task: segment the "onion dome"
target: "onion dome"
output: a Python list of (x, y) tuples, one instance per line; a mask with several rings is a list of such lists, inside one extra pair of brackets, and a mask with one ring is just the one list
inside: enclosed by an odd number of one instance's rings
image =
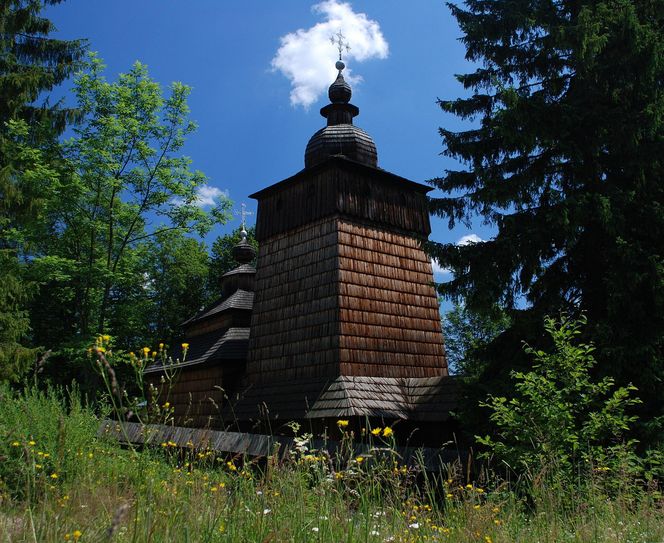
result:
[(233, 247), (232, 252), (234, 259), (240, 264), (249, 264), (255, 259), (256, 255), (256, 251), (254, 247), (247, 242), (247, 232), (243, 228), (241, 232), (241, 241)]
[(342, 75), (345, 64), (341, 61), (337, 61), (336, 66), (339, 72), (336, 79), (329, 88), (328, 95), (331, 103), (323, 107), (320, 111), (321, 115), (327, 119), (327, 126), (315, 133), (308, 142), (305, 153), (305, 169), (314, 166), (335, 155), (342, 155), (347, 158), (373, 167), (377, 167), (377, 153), (375, 144), (370, 136), (362, 129), (353, 125), (353, 118), (359, 114), (359, 109), (350, 103), (352, 92), (351, 88)]

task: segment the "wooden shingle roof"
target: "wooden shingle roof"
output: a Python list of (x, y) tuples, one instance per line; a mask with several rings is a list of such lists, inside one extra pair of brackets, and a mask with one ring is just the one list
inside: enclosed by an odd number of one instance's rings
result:
[(422, 421), (441, 421), (449, 419), (450, 413), (456, 405), (458, 397), (458, 386), (455, 378), (446, 376), (427, 378), (399, 378), (352, 376), (340, 376), (334, 379), (318, 379), (298, 380), (297, 387), (290, 381), (255, 384), (245, 391), (242, 397), (232, 410), (238, 420), (278, 419), (282, 420), (357, 417), (374, 417)]
[(195, 322), (203, 320), (223, 312), (235, 309), (252, 311), (253, 306), (254, 292), (239, 289), (225, 299), (218, 300), (183, 323), (183, 325), (189, 325)]
[[(250, 328), (229, 328), (221, 337), (218, 330), (197, 336), (190, 346), (185, 360), (181, 362), (176, 362), (168, 367), (173, 369), (202, 364), (215, 361), (230, 360), (246, 360)], [(163, 365), (159, 362), (145, 369), (145, 373), (152, 373), (164, 371)], [(174, 360), (182, 359), (182, 349), (178, 347), (171, 354)]]

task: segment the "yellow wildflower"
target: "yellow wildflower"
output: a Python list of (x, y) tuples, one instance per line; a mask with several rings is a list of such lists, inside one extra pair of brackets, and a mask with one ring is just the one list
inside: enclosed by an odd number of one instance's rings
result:
[(11, 446), (14, 447), (19, 447), (20, 445), (21, 444), (17, 441), (15, 441), (11, 443)]
[(42, 464), (35, 464), (35, 468), (37, 469), (41, 469), (43, 467)]
[(385, 427), (382, 434), (384, 438), (385, 437), (389, 437), (393, 435), (393, 431), (391, 427)]
[(182, 343), (181, 346), (184, 351), (187, 351), (189, 347), (189, 343)]
[(154, 359), (157, 355), (157, 352), (156, 351), (152, 351), (152, 356)]
[(110, 335), (103, 335), (102, 337), (103, 341), (107, 341), (106, 342), (110, 341), (111, 337)]
[(59, 478), (58, 477), (58, 474), (54, 472), (50, 476), (50, 478), (55, 479)]
[(72, 533), (74, 540), (74, 541), (78, 541), (82, 535), (82, 533), (80, 530), (76, 530)]
[(67, 541), (69, 541), (71, 538), (71, 534), (67, 533), (64, 536), (64, 540)]
[(344, 428), (348, 427), (349, 423), (349, 421), (347, 420), (337, 420), (337, 426), (340, 428)]
[(382, 430), (383, 429), (379, 427), (372, 430), (371, 431), (372, 435), (377, 436), (378, 436), (381, 434)]
[(98, 346), (96, 348), (97, 353), (98, 352), (105, 353), (106, 351), (106, 349), (104, 347)]
[(170, 407), (170, 403), (169, 402), (165, 402), (163, 405), (164, 410), (165, 409), (168, 409)]
[(163, 350), (164, 346), (164, 343), (159, 343), (159, 349), (160, 351)]
[(359, 457), (355, 457), (357, 458), (355, 459), (358, 464), (360, 464), (364, 461), (364, 457), (360, 456), (357, 456)]
[(147, 356), (150, 351), (150, 348), (149, 347), (145, 347), (142, 349), (145, 356)]

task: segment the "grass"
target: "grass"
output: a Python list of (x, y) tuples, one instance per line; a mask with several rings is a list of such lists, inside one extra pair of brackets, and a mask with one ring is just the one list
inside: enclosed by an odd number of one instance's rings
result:
[(402, 465), (390, 451), (358, 458), (348, 455), (337, 460), (307, 449), (303, 438), (300, 449), (286, 459), (270, 458), (261, 462), (218, 456), (211, 451), (191, 449), (183, 451), (168, 445), (133, 452), (96, 437), (99, 418), (81, 403), (76, 390), (65, 393), (56, 390), (12, 392), (0, 386), (0, 543), (19, 542), (218, 542), (386, 542), (434, 541), (495, 543), (512, 542), (658, 542), (664, 540), (664, 512), (660, 493), (628, 482), (609, 498), (603, 490), (602, 478), (613, 476), (604, 472), (578, 489), (554, 490), (539, 482), (527, 501), (495, 476), (483, 484), (463, 482), (452, 467), (445, 476), (434, 477)]

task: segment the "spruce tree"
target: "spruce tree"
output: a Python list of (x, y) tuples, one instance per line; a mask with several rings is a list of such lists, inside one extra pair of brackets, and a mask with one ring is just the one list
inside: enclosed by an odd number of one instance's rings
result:
[[(623, 384), (634, 382), (643, 401), (642, 422), (650, 426), (652, 439), (664, 426), (664, 404), (661, 393), (664, 380), (664, 192), (662, 161), (664, 157), (664, 2), (660, 0), (467, 0), (463, 6), (449, 5), (463, 32), (467, 59), (478, 66), (472, 72), (457, 76), (468, 96), (439, 102), (443, 110), (470, 121), (470, 128), (457, 132), (441, 129), (445, 154), (458, 159), (462, 166), (431, 182), (447, 194), (431, 201), (432, 211), (451, 223), (468, 223), (479, 215), (496, 229), (495, 237), (486, 242), (460, 246), (437, 244), (432, 249), (440, 264), (454, 270), (454, 278), (440, 287), (441, 294), (466, 301), (468, 309), (483, 312), (498, 304), (515, 309), (510, 331), (535, 330), (533, 324), (561, 311), (588, 316), (588, 339), (597, 345), (600, 372), (613, 375)], [(497, 368), (508, 371), (514, 361), (501, 354), (505, 336), (495, 341), (493, 376)], [(519, 337), (531, 342), (537, 338)]]
[(76, 112), (48, 103), (48, 98), (42, 103), (38, 102), (42, 93), (49, 92), (72, 74), (84, 50), (84, 42), (79, 40), (68, 41), (54, 39), (48, 36), (54, 31), (53, 23), (40, 15), (45, 6), (59, 3), (63, 0), (0, 0), (0, 276), (4, 278), (0, 283), (0, 378), (17, 378), (34, 357), (34, 351), (23, 346), (29, 330), (29, 321), (25, 306), (32, 290), (22, 277), (21, 257), (25, 256), (28, 229), (34, 225), (45, 199), (43, 190), (54, 171), (47, 164), (59, 135)]

